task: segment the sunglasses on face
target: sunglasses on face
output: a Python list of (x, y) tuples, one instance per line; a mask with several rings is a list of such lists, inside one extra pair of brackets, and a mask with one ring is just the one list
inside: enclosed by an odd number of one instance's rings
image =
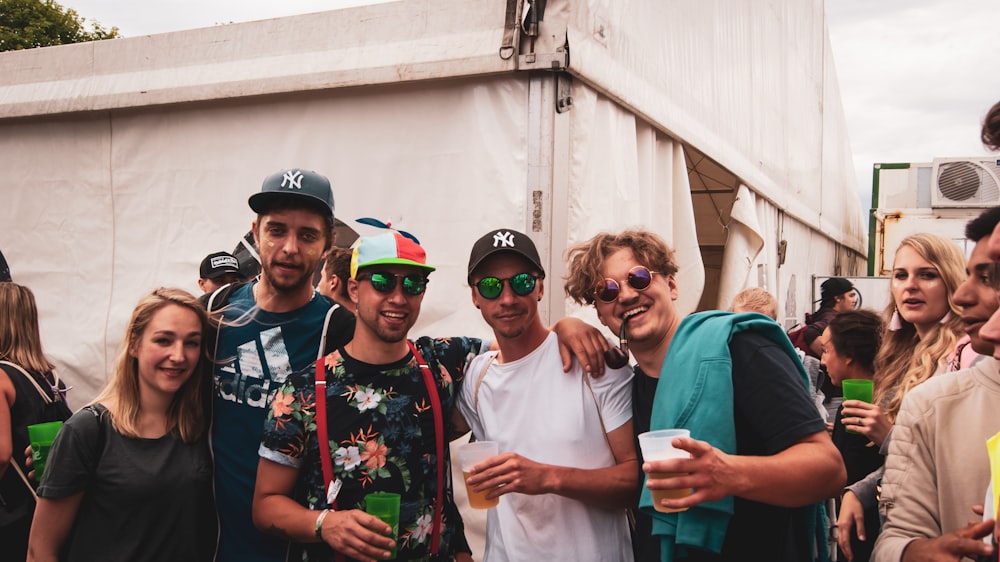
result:
[(491, 300), (499, 297), (503, 290), (505, 282), (509, 284), (513, 292), (519, 296), (525, 296), (533, 292), (538, 278), (529, 273), (521, 273), (506, 279), (502, 279), (495, 277), (486, 277), (477, 282), (475, 285), (480, 295), (485, 298)]
[(376, 291), (383, 293), (390, 293), (394, 291), (398, 280), (402, 278), (402, 286), (403, 290), (406, 294), (414, 296), (422, 294), (425, 291), (428, 280), (425, 276), (418, 274), (413, 274), (401, 275), (384, 272), (374, 272), (357, 276), (359, 281), (368, 280)]
[[(650, 271), (647, 267), (639, 265), (629, 270), (627, 277), (625, 281), (631, 288), (637, 291), (642, 291), (648, 288), (652, 280), (652, 276), (655, 272)], [(610, 278), (605, 278), (597, 288), (594, 294), (598, 300), (609, 303), (614, 302), (618, 299), (621, 291), (621, 286), (618, 281)]]

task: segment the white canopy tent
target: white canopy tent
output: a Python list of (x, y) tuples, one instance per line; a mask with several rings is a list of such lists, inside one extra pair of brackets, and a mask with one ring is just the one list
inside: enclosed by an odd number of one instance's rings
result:
[[(641, 225), (660, 233), (678, 250), (681, 311), (723, 306), (743, 286), (760, 285), (775, 293), (791, 318), (809, 310), (810, 275), (857, 274), (864, 268), (865, 231), (820, 1), (770, 0), (752, 3), (621, 0), (549, 1), (533, 38), (528, 37), (533, 16), (516, 0), (508, 18), (504, 3), (493, 0), (411, 0), (344, 10), (127, 39), (0, 53), (0, 245), (15, 281), (34, 289), (41, 309), (44, 344), (81, 405), (103, 384), (135, 299), (155, 286), (176, 285), (196, 292), (197, 264), (206, 253), (234, 247), (255, 219), (246, 202), (265, 176), (281, 168), (304, 167), (328, 175), (334, 186), (338, 217), (363, 235), (375, 232), (352, 219), (373, 216), (418, 236), (438, 270), (433, 275), (416, 334), (489, 334), (466, 293), (465, 268), (473, 240), (491, 228), (520, 228), (537, 240), (547, 272), (544, 312), (550, 320), (577, 310), (563, 299), (564, 251), (597, 232)], [(500, 49), (508, 35), (513, 49)]]

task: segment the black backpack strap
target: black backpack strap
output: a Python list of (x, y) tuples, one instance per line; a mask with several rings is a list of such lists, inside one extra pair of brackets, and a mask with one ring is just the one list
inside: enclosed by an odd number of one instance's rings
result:
[(98, 430), (95, 454), (95, 468), (102, 455), (107, 440), (106, 431), (106, 425), (109, 420), (106, 419), (107, 409), (104, 405), (95, 403), (85, 406), (83, 409), (92, 413), (96, 418), (98, 426)]
[(355, 315), (345, 307), (334, 304), (328, 312), (324, 324), (319, 351), (319, 357), (323, 357), (347, 344), (353, 337), (356, 320)]
[(227, 304), (233, 292), (240, 287), (247, 284), (247, 282), (235, 282), (220, 287), (210, 294), (202, 295), (201, 299), (206, 309), (209, 313), (213, 313), (217, 312)]
[[(228, 303), (234, 291), (250, 282), (235, 282), (220, 287), (210, 294), (201, 295), (200, 300), (205, 307), (211, 318), (223, 309)], [(212, 319), (212, 323), (215, 334), (215, 343), (212, 349), (212, 359), (217, 356), (219, 340), (221, 318), (218, 323)]]

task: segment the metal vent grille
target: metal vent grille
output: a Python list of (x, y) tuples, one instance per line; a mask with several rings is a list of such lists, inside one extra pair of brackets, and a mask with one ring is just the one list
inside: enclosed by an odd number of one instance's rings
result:
[[(942, 202), (951, 202), (965, 204), (975, 204), (979, 203), (994, 204), (1000, 199), (1000, 186), (997, 182), (996, 175), (1000, 170), (994, 163), (959, 161), (955, 162), (942, 163), (938, 168), (937, 187), (939, 198)], [(988, 172), (987, 167), (994, 168)]]

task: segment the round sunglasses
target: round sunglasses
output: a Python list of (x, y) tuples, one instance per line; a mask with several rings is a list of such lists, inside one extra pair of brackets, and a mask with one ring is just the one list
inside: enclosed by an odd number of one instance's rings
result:
[[(630, 269), (625, 282), (633, 289), (637, 291), (642, 291), (648, 288), (652, 280), (652, 275), (657, 272), (650, 271), (646, 266), (639, 265)], [(594, 293), (595, 297), (602, 302), (611, 303), (617, 300), (621, 291), (621, 286), (618, 281), (606, 277), (596, 289)]]
[(513, 292), (519, 296), (526, 296), (534, 291), (538, 278), (529, 273), (521, 273), (509, 278), (503, 279), (495, 277), (485, 277), (478, 281), (475, 285), (480, 295), (485, 298), (490, 300), (498, 298), (502, 292), (505, 282), (509, 284)]
[(384, 272), (374, 272), (360, 275), (356, 278), (360, 281), (368, 280), (376, 291), (383, 293), (390, 293), (394, 291), (398, 280), (402, 278), (402, 286), (403, 290), (406, 294), (414, 296), (422, 294), (425, 290), (428, 282), (428, 278), (419, 274), (413, 274), (401, 275)]

